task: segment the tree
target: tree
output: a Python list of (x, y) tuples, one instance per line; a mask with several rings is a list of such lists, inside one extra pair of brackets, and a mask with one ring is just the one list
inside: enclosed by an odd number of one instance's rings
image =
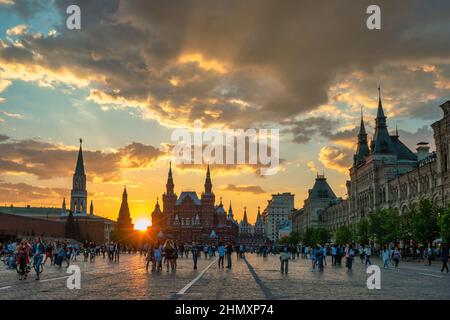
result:
[(293, 245), (297, 245), (300, 241), (301, 243), (301, 236), (299, 232), (295, 231), (293, 231), (292, 233), (291, 231), (290, 238), (291, 242)]
[(442, 240), (442, 242), (446, 244), (450, 244), (450, 208), (446, 208), (443, 212), (439, 219), (440, 236)]
[(283, 245), (290, 245), (292, 242), (291, 236), (286, 236), (282, 237), (282, 238), (278, 240), (278, 244)]
[(364, 244), (368, 243), (370, 240), (370, 224), (368, 219), (364, 217), (360, 219), (360, 220), (356, 226), (356, 237), (359, 243)]
[(314, 230), (314, 242), (320, 244), (324, 244), (328, 242), (330, 238), (330, 236), (329, 232), (326, 228), (322, 227), (320, 227), (315, 229)]
[(438, 219), (438, 208), (428, 199), (424, 199), (419, 202), (419, 206), (412, 211), (412, 221), (411, 226), (412, 236), (413, 240), (414, 240), (425, 245), (431, 244), (436, 238), (439, 232)]
[(403, 214), (399, 216), (399, 239), (404, 241), (404, 243), (410, 243), (412, 239), (412, 220), (411, 207), (409, 210), (405, 210)]
[(302, 242), (305, 245), (310, 246), (314, 244), (315, 244), (315, 230), (312, 228), (307, 228), (304, 234), (303, 233)]
[(342, 226), (336, 230), (335, 237), (335, 243), (341, 245), (345, 245), (351, 242), (352, 242), (352, 231), (346, 226)]

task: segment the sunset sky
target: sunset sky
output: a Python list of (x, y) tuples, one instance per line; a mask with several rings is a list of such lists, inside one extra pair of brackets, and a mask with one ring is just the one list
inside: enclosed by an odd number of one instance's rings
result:
[[(345, 197), (345, 184), (354, 151), (361, 106), (369, 135), (373, 130), (379, 84), (390, 131), (398, 126), (401, 139), (413, 150), (418, 141), (433, 142), (430, 124), (441, 117), (439, 105), (450, 98), (450, 1), (268, 1), (262, 0), (228, 1), (70, 0), (0, 0), (0, 204), (60, 206), (64, 197), (69, 198), (79, 138), (83, 138), (83, 144), (89, 199), (94, 201), (96, 214), (117, 219), (123, 185), (127, 186), (132, 219), (149, 218), (157, 199), (164, 191), (170, 157), (170, 137), (173, 130), (180, 127), (192, 128), (195, 120), (201, 120), (204, 127), (229, 128), (280, 128), (280, 173), (262, 177), (254, 166), (221, 166), (220, 170), (212, 166), (213, 192), (228, 206), (231, 199), (236, 218), (241, 219), (246, 205), (250, 221), (254, 221), (258, 206), (265, 207), (272, 193), (294, 192), (296, 208), (300, 208), (317, 174), (323, 172), (337, 195)], [(184, 189), (202, 192), (207, 164), (200, 166), (173, 166), (175, 189), (179, 195)], [(66, 30), (66, 7), (72, 4), (81, 6), (82, 30)], [(381, 6), (382, 30), (366, 29), (366, 9), (371, 3)]]

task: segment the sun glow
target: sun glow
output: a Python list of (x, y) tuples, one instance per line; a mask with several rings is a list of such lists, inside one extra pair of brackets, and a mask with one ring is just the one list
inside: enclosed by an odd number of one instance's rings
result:
[(136, 230), (143, 231), (147, 230), (147, 227), (151, 225), (150, 221), (147, 219), (137, 219), (134, 225), (134, 229)]

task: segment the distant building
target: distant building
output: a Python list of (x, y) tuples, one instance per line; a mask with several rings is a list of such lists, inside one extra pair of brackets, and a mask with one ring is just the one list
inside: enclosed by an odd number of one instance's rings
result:
[(279, 229), (286, 226), (285, 221), (292, 222), (292, 216), (294, 208), (294, 195), (290, 193), (284, 193), (280, 194), (273, 194), (271, 200), (268, 200), (268, 204), (262, 215), (262, 220), (265, 226), (265, 234), (271, 241), (275, 242), (279, 240)]
[(198, 243), (235, 242), (238, 234), (238, 223), (234, 220), (231, 205), (227, 216), (221, 199), (219, 204), (215, 206), (215, 195), (212, 190), (212, 185), (209, 165), (208, 165), (204, 187), (200, 200), (195, 191), (183, 191), (179, 197), (175, 194), (172, 171), (170, 165), (166, 187), (166, 192), (162, 195), (163, 203), (163, 210), (161, 211), (158, 200), (152, 215), (152, 225), (149, 231), (181, 242), (188, 243), (195, 241)]
[(304, 201), (303, 208), (295, 211), (293, 215), (293, 231), (303, 233), (306, 229), (320, 226), (322, 222), (322, 216), (325, 209), (330, 206), (331, 203), (337, 201), (337, 197), (327, 182), (324, 175), (317, 175), (313, 188), (308, 190), (308, 197)]
[(357, 138), (356, 150), (350, 170), (350, 180), (346, 183), (348, 199), (335, 198), (333, 191), (328, 191), (328, 196), (324, 197), (323, 201), (305, 201), (305, 206), (294, 214), (294, 229), (301, 231), (310, 226), (323, 226), (333, 232), (342, 226), (351, 226), (355, 224), (363, 217), (383, 208), (395, 208), (399, 210), (400, 214), (404, 213), (410, 205), (416, 204), (422, 199), (426, 198), (432, 200), (437, 206), (446, 207), (450, 202), (450, 182), (449, 161), (450, 129), (450, 100), (440, 106), (444, 113), (444, 117), (431, 125), (433, 129), (436, 151), (430, 153), (428, 143), (424, 142), (419, 142), (415, 153), (402, 143), (397, 130), (392, 134), (388, 133), (386, 118), (382, 105), (381, 94), (379, 94), (377, 114), (375, 120), (375, 131), (369, 147), (364, 121), (362, 117)]
[(246, 207), (244, 207), (244, 213), (243, 220), (239, 224), (239, 233), (237, 241), (237, 244), (242, 244), (248, 247), (256, 247), (270, 244), (270, 240), (266, 237), (265, 233), (265, 229), (264, 225), (260, 211), (260, 207), (258, 207), (258, 211), (256, 221), (254, 225), (253, 225), (248, 222), (247, 213)]
[[(94, 206), (91, 200), (88, 216), (87, 211), (87, 203), (86, 176), (84, 166), (82, 146), (82, 141), (80, 138), (80, 144), (71, 193), (70, 210), (67, 210), (65, 198), (60, 208), (33, 207), (29, 206), (23, 207), (8, 206), (0, 207), (0, 237), (21, 236), (34, 234), (44, 236), (53, 236), (62, 238), (66, 237), (64, 225), (66, 224), (69, 215), (71, 212), (79, 231), (79, 240), (91, 240), (100, 243), (110, 241), (110, 235), (115, 226), (115, 222), (111, 220), (94, 214)], [(10, 226), (12, 222), (21, 224), (14, 228)], [(35, 224), (36, 228), (31, 227)], [(39, 232), (35, 231), (39, 228)]]

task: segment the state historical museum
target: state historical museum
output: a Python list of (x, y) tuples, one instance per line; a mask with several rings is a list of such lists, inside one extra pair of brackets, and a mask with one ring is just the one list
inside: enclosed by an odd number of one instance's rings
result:
[(162, 195), (163, 205), (162, 212), (158, 200), (152, 215), (152, 232), (160, 237), (172, 239), (176, 240), (182, 243), (190, 244), (194, 241), (199, 244), (224, 242), (225, 243), (230, 242), (234, 244), (238, 235), (238, 224), (233, 215), (231, 208), (231, 203), (228, 213), (225, 210), (221, 199), (219, 204), (216, 207), (215, 200), (215, 196), (212, 190), (212, 185), (209, 165), (208, 165), (204, 187), (204, 191), (199, 199), (195, 191), (183, 191), (178, 198), (174, 191), (174, 185), (171, 167), (169, 169), (168, 177), (166, 185), (166, 192)]

